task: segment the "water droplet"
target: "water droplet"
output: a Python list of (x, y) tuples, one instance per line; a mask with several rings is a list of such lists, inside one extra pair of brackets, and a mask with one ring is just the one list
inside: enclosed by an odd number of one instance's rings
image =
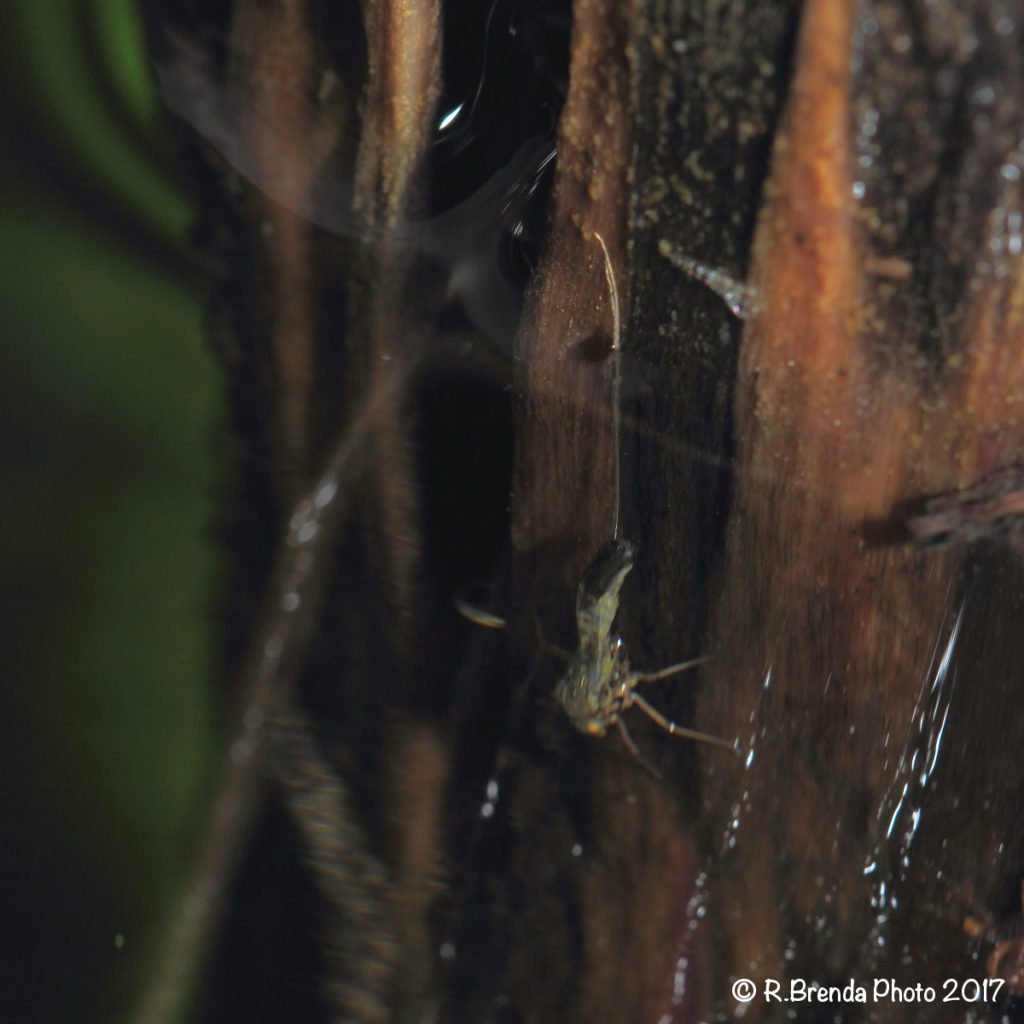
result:
[(337, 486), (336, 482), (332, 480), (328, 480), (319, 487), (314, 498), (314, 503), (317, 510), (322, 510), (328, 506), (333, 500), (337, 493)]
[(308, 500), (304, 500), (300, 502), (292, 516), (289, 525), (291, 531), (297, 531), (308, 518), (310, 514), (310, 508)]
[(463, 101), (443, 115), (437, 127), (437, 131), (445, 131), (457, 120), (465, 105)]

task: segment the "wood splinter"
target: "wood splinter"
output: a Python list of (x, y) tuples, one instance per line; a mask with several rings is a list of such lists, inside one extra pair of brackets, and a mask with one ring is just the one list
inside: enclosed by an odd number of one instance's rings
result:
[(1002, 536), (1020, 553), (1024, 547), (1024, 466), (1011, 466), (994, 472), (974, 486), (961, 491), (940, 495), (926, 500), (921, 513), (907, 518), (906, 526), (915, 544), (922, 548), (937, 548)]

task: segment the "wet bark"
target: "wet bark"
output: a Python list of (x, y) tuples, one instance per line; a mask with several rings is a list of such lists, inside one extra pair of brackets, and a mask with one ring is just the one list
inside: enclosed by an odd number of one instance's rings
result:
[[(1018, 160), (1020, 59), (1002, 10), (808, 4), (802, 14), (789, 103), (778, 138), (754, 247), (753, 271), (763, 312), (745, 331), (736, 388), (737, 488), (711, 642), (720, 651), (701, 701), (711, 727), (746, 738), (754, 761), (746, 772), (705, 765), (704, 807), (723, 820), (710, 914), (728, 952), (718, 962), (718, 989), (730, 974), (752, 977), (895, 978), (903, 985), (984, 974), (961, 927), (965, 883), (985, 902), (1002, 905), (1020, 875), (1019, 655), (1019, 566), (985, 546), (927, 553), (899, 545), (874, 544), (865, 524), (894, 519), (896, 509), (920, 496), (959, 490), (1020, 459), (1020, 264), (1005, 228), (1020, 200), (1008, 161)], [(961, 1019), (961, 1008), (883, 1005), (885, 1020)], [(725, 925), (741, 907), (745, 925)]]
[[(310, 961), (342, 997), (386, 1019), (698, 1021), (736, 1014), (733, 980), (872, 985), (876, 977), (937, 986), (936, 1003), (798, 1006), (799, 1019), (961, 1020), (964, 1004), (941, 1004), (943, 979), (984, 979), (1019, 908), (1023, 866), (1020, 564), (1003, 545), (1015, 522), (988, 533), (950, 530), (945, 549), (914, 547), (922, 509), (958, 510), (955, 497), (1022, 462), (1022, 176), (1024, 172), (1024, 7), (1017, 3), (824, 2), (754, 4), (576, 1), (571, 11), (465, 4), (370, 5), (361, 20), (318, 4), (238, 4), (223, 27), (227, 50), (162, 57), (169, 101), (221, 154), (203, 171), (234, 431), (248, 455), (235, 466), (230, 515), (236, 585), (226, 598), (229, 671), (264, 641), (253, 593), (281, 601), (269, 579), (268, 538), (303, 525), (297, 504), (336, 447), (361, 429), (360, 455), (333, 482), (344, 498), (330, 546), (316, 549), (318, 591), (296, 649), (295, 698), (311, 728), (288, 748), (314, 752), (276, 772), (285, 783), (316, 777), (317, 789), (289, 795), (297, 825), (276, 819), (258, 833), (215, 960), (277, 963), (273, 940), (241, 957), (246, 902), (286, 862), (304, 879), (302, 846), (327, 910), (307, 885), (287, 927), (321, 936), (371, 917), (397, 947), (376, 970), (332, 954)], [(679, 741), (631, 709), (624, 717), (647, 765), (611, 729), (601, 738), (576, 732), (552, 694), (564, 666), (550, 648), (575, 646), (575, 589), (593, 555), (614, 535), (638, 548), (614, 631), (640, 670), (707, 656), (698, 672), (650, 684), (643, 692), (669, 718), (734, 742), (737, 754)], [(208, 1019), (257, 1019), (270, 1008), (324, 1012), (287, 1003), (289, 961), (244, 994), (214, 968)], [(469, 581), (487, 574), (507, 631), (483, 631), (454, 612)], [(350, 836), (373, 883), (328, 882), (337, 867), (308, 837)], [(745, 1019), (782, 1020), (790, 1008), (756, 996)], [(437, 125), (460, 98), (468, 127), (452, 140)], [(313, 829), (301, 806), (344, 816), (337, 829)], [(975, 1007), (980, 1020), (1017, 1012), (1004, 999)], [(399, 398), (374, 404), (400, 367)], [(514, 333), (513, 361), (491, 370)], [(465, 69), (469, 41), (488, 55)], [(1003, 520), (1020, 501), (999, 491)]]

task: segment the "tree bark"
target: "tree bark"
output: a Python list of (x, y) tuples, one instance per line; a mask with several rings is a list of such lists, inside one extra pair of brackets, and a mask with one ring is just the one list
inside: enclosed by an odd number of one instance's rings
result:
[[(1024, 394), (1021, 185), (1024, 168), (1024, 6), (1015, 1), (821, 0), (755, 3), (576, 0), (570, 13), (454, 3), (368, 6), (365, 25), (315, 4), (237, 5), (233, 47), (249, 17), (267, 43), (227, 87), (214, 59), (199, 61), (200, 102), (180, 100), (197, 64), (171, 58), (164, 92), (247, 184), (221, 225), (219, 297), (238, 436), (252, 455), (236, 469), (233, 542), (244, 591), (268, 587), (265, 537), (284, 529), (323, 454), (347, 434), (397, 364), (404, 368), (401, 397), (372, 422), (361, 457), (338, 483), (355, 508), (321, 558), (324, 609), (302, 642), (296, 700), (326, 749), (308, 763), (345, 811), (340, 835), (357, 835), (398, 944), (397, 968), (370, 1002), (397, 1020), (708, 1020), (739, 1014), (732, 981), (748, 977), (759, 987), (744, 1019), (782, 1021), (793, 1006), (764, 1000), (764, 983), (871, 984), (877, 978), (936, 986), (936, 1002), (821, 1005), (805, 1019), (949, 1021), (965, 1011), (941, 1002), (943, 980), (1012, 973), (1001, 926), (1019, 918), (1024, 865), (1021, 568), (1014, 549)], [(550, 647), (577, 645), (576, 588), (596, 552), (614, 536), (638, 548), (608, 643), (622, 639), (634, 667), (651, 671), (704, 655), (697, 671), (643, 686), (644, 697), (672, 720), (733, 742), (735, 752), (679, 741), (632, 709), (623, 715), (642, 760), (612, 727), (603, 738), (577, 732), (552, 694), (564, 667)], [(454, 612), (473, 577), (489, 573), (506, 631), (483, 631)], [(234, 638), (262, 639), (243, 591), (225, 599)], [(272, 870), (274, 841), (263, 836), (233, 915)], [(493, 377), (494, 343), (504, 346), (521, 299), (513, 362)], [(231, 1020), (239, 995), (221, 979), (207, 1012)], [(973, 1007), (978, 1020), (1014, 1019), (1004, 995)], [(250, 111), (250, 159), (224, 113)], [(998, 529), (987, 532), (979, 503), (996, 486)], [(359, 921), (351, 898), (326, 898), (338, 918)], [(947, 547), (914, 546), (913, 536), (939, 527)], [(437, 126), (451, 109), (467, 124), (453, 139)], [(308, 855), (321, 888), (333, 865)], [(532, 264), (528, 285), (512, 264)]]

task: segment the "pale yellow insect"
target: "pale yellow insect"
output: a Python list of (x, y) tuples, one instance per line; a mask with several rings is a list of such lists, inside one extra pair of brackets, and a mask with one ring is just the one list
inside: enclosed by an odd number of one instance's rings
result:
[(622, 716), (634, 704), (657, 724), (672, 735), (733, 749), (729, 743), (714, 736), (678, 725), (652, 706), (636, 689), (639, 684), (664, 679), (698, 665), (706, 659), (696, 659), (676, 664), (654, 672), (639, 672), (630, 668), (626, 648), (617, 626), (621, 588), (634, 563), (635, 547), (627, 541), (614, 539), (603, 545), (583, 576), (577, 592), (576, 611), (579, 644), (554, 692), (556, 698), (577, 730), (590, 735), (603, 736), (611, 725), (616, 726), (631, 753), (649, 767), (629, 733)]

